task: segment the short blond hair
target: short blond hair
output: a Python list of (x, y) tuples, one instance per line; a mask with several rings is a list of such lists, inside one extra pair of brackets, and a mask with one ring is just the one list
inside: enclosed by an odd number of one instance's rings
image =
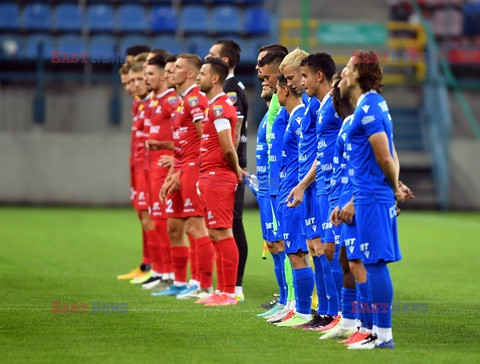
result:
[(140, 62), (145, 63), (150, 52), (144, 52), (139, 54), (134, 57), (134, 61), (135, 63)]
[(305, 51), (297, 47), (296, 49), (287, 54), (281, 63), (279, 68), (282, 73), (285, 66), (289, 65), (295, 69), (299, 70), (302, 60), (306, 58), (309, 54)]

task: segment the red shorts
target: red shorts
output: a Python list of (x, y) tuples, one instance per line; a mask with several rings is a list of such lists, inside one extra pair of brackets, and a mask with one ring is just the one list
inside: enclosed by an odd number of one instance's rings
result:
[(146, 180), (145, 170), (143, 165), (143, 161), (136, 161), (135, 168), (135, 174), (134, 178), (135, 182), (135, 189), (134, 194), (135, 196), (134, 201), (134, 208), (137, 210), (148, 210), (148, 188)]
[(205, 212), (205, 205), (202, 198), (199, 196), (198, 185), (199, 173), (198, 164), (191, 166), (181, 167), (180, 178), (180, 185), (179, 189), (169, 195), (167, 199), (166, 208), (167, 217), (180, 218), (185, 218), (193, 216), (204, 216)]
[(162, 186), (168, 173), (168, 168), (152, 166), (149, 174), (150, 180), (149, 207), (149, 211), (151, 218), (155, 220), (160, 219), (166, 219), (165, 208), (165, 203), (161, 203), (159, 197), (159, 193)]
[(211, 229), (226, 228), (232, 228), (234, 208), (235, 194), (237, 186), (237, 178), (234, 172), (230, 170), (221, 169), (200, 174), (200, 179), (199, 188), (206, 206), (206, 210), (205, 219), (207, 228)]

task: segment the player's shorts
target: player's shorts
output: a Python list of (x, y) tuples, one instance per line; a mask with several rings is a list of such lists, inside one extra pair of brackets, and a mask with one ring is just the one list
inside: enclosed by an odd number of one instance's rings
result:
[(161, 219), (165, 219), (166, 217), (165, 209), (166, 205), (160, 201), (159, 194), (162, 186), (168, 173), (168, 168), (157, 166), (153, 166), (149, 173), (150, 181), (149, 206), (149, 212), (152, 219), (156, 220)]
[(285, 248), (285, 253), (288, 254), (296, 253), (300, 251), (303, 252), (308, 253), (308, 250), (306, 242), (305, 237), (302, 232), (302, 214), (300, 208), (293, 208), (287, 207), (287, 203), (279, 204), (279, 219), (281, 220), (283, 233), (283, 237)]
[(330, 221), (329, 210), (329, 202), (327, 194), (316, 195), (317, 205), (317, 216), (319, 217), (321, 224), (321, 238), (323, 243), (331, 243), (335, 241), (335, 238), (332, 229), (332, 225)]
[(237, 178), (234, 172), (230, 170), (217, 170), (206, 172), (201, 174), (199, 180), (199, 190), (206, 207), (205, 219), (206, 227), (210, 229), (232, 228), (233, 222), (233, 214), (235, 198), (235, 194), (237, 186)]
[(259, 207), (260, 213), (260, 220), (262, 231), (262, 236), (265, 241), (269, 242), (273, 242), (278, 241), (283, 239), (283, 235), (281, 233), (279, 223), (280, 223), (277, 216), (276, 200), (270, 196), (263, 196), (257, 195), (257, 202)]
[(362, 255), (360, 251), (358, 235), (357, 231), (356, 220), (355, 215), (352, 220), (352, 224), (348, 224), (344, 223), (341, 224), (340, 245), (346, 248), (346, 255), (348, 260), (353, 260), (362, 259)]
[(135, 189), (134, 196), (135, 194), (134, 205), (135, 210), (148, 210), (148, 189), (143, 161), (139, 161), (137, 160), (135, 164), (135, 177), (134, 175), (135, 182)]
[(305, 191), (303, 201), (298, 208), (301, 208), (302, 212), (302, 217), (303, 221), (302, 228), (303, 235), (304, 235), (310, 240), (317, 238), (322, 236), (322, 230), (320, 224), (320, 220), (317, 214), (318, 214), (317, 204), (316, 197), (316, 189), (314, 185), (310, 185)]
[(389, 262), (393, 262), (401, 260), (401, 254), (399, 246), (398, 238), (396, 214), (396, 207), (394, 203), (379, 203), (374, 201), (362, 204), (355, 203), (355, 212), (360, 253), (364, 264), (374, 264), (380, 261)]
[(167, 214), (167, 217), (178, 218), (187, 218), (193, 216), (204, 216), (205, 206), (198, 189), (199, 173), (198, 163), (192, 161), (192, 165), (182, 165), (180, 175), (180, 188), (168, 195), (165, 210)]

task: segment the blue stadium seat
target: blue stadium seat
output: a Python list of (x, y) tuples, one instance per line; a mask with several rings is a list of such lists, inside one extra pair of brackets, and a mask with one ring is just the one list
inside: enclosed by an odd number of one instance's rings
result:
[(207, 33), (209, 29), (209, 15), (208, 10), (205, 6), (201, 5), (189, 5), (184, 7), (182, 12), (180, 16), (180, 28), (187, 33)]
[(107, 58), (114, 57), (118, 53), (115, 48), (116, 43), (116, 39), (114, 36), (104, 35), (92, 36), (90, 40), (89, 51), (89, 57), (98, 59), (103, 58)]
[(93, 4), (88, 7), (87, 14), (87, 23), (88, 27), (91, 32), (112, 32), (114, 28), (114, 17), (113, 6), (106, 4)]
[(0, 59), (11, 59), (20, 58), (22, 51), (22, 41), (19, 35), (12, 34), (8, 34), (4, 33), (0, 35)]
[(150, 41), (147, 37), (138, 35), (130, 35), (132, 36), (127, 36), (123, 38), (120, 44), (119, 50), (121, 54), (125, 54), (126, 49), (134, 45), (150, 45)]
[(55, 22), (55, 27), (57, 31), (70, 31), (81, 32), (83, 24), (83, 20), (81, 7), (77, 4), (59, 4), (56, 9), (54, 14)]
[(51, 10), (49, 6), (43, 3), (37, 2), (35, 3), (30, 3), (26, 5), (24, 10), (23, 17), (23, 22), (24, 28), (28, 31), (49, 31), (51, 26)]
[(34, 34), (36, 35), (31, 35), (26, 38), (23, 54), (23, 57), (27, 59), (37, 59), (38, 53), (38, 47), (39, 43), (43, 43), (43, 50), (41, 56), (44, 59), (52, 59), (52, 51), (57, 49), (54, 49), (53, 42), (50, 36), (41, 34)]
[(153, 32), (158, 32), (175, 33), (177, 26), (177, 14), (174, 8), (170, 6), (165, 6), (160, 5), (156, 6), (153, 6), (150, 12), (150, 27)]
[(59, 36), (57, 43), (57, 50), (63, 53), (67, 53), (70, 57), (74, 53), (87, 53), (87, 48), (82, 38), (82, 37), (74, 35), (67, 35), (65, 36)]
[(20, 13), (19, 6), (14, 3), (0, 3), (0, 30), (18, 30), (20, 26)]
[(269, 11), (265, 8), (261, 7), (250, 7), (245, 10), (245, 30), (248, 35), (252, 35), (268, 33), (270, 32), (270, 25), (271, 19)]
[(240, 12), (236, 6), (225, 5), (216, 6), (213, 10), (212, 23), (212, 30), (216, 33), (223, 33), (238, 34), (242, 31), (241, 16)]
[(144, 32), (146, 28), (146, 22), (147, 24), (144, 8), (145, 7), (141, 5), (131, 4), (122, 5), (118, 8), (117, 21), (117, 29), (121, 32), (125, 33), (132, 32)]
[(174, 36), (170, 36), (166, 35), (164, 36), (158, 36), (154, 37), (153, 46), (152, 44), (152, 49), (165, 49), (169, 51), (173, 54), (178, 54), (184, 52), (185, 50), (183, 46), (183, 43), (180, 43)]
[(191, 36), (186, 39), (185, 46), (187, 52), (193, 53), (199, 55), (202, 59), (207, 56), (211, 47), (216, 39), (212, 39), (208, 37), (204, 36)]

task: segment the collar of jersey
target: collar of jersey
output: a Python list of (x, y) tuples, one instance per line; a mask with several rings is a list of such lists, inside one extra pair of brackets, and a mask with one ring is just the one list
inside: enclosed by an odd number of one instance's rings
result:
[(197, 84), (193, 83), (195, 84), (193, 84), (182, 93), (181, 96), (183, 99), (193, 88), (197, 87)]
[(157, 94), (156, 97), (160, 99), (173, 90), (175, 89), (171, 88), (168, 88), (168, 89), (161, 93), (162, 94)]
[(226, 81), (227, 80), (234, 77), (234, 75), (235, 74), (231, 73), (227, 75), (229, 76), (226, 77)]
[(367, 92), (362, 94), (357, 101), (357, 105), (355, 106), (358, 106), (361, 102), (368, 94), (373, 93), (378, 93), (374, 90), (371, 90)]
[(289, 121), (292, 118), (296, 111), (302, 107), (304, 107), (306, 106), (302, 103), (298, 105), (291, 111)]
[(210, 100), (208, 102), (209, 106), (210, 105), (214, 102), (216, 102), (214, 101), (220, 97), (221, 96), (226, 94), (223, 92), (221, 92), (215, 96)]

